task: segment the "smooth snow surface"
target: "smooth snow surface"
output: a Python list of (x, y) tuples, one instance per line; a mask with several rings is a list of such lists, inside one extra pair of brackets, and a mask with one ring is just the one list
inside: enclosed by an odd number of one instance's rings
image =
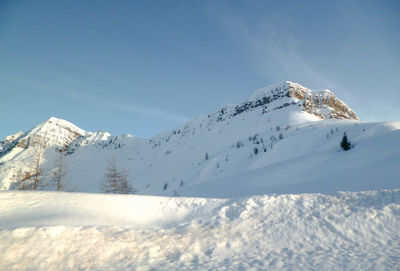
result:
[(238, 199), (173, 198), (129, 195), (115, 195), (51, 192), (12, 192), (4, 191), (0, 193), (0, 270), (400, 270), (400, 189), (368, 192), (345, 192), (334, 195), (311, 194), (254, 196)]

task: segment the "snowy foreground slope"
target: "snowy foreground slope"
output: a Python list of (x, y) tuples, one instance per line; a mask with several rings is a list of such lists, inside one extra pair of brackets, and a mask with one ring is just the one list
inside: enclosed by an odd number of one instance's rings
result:
[(52, 192), (0, 191), (0, 270), (7, 270), (400, 270), (400, 190), (386, 190), (366, 192), (344, 192), (334, 195), (312, 194), (255, 196), (237, 199), (169, 198), (165, 197)]

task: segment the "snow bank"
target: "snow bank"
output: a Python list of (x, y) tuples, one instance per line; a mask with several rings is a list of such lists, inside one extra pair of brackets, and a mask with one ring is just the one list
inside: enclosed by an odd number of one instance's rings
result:
[(45, 192), (0, 192), (0, 270), (283, 270), (391, 270), (400, 269), (400, 190), (381, 191), (340, 193), (335, 195), (310, 194), (255, 196), (239, 199), (170, 198), (146, 196), (132, 196)]

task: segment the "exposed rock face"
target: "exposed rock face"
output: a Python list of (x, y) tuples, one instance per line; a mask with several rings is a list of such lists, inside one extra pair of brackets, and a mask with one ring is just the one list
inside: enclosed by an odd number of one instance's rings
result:
[(312, 91), (297, 84), (293, 83), (289, 83), (289, 89), (287, 92), (286, 96), (300, 100), (300, 104), (305, 111), (318, 116), (322, 119), (330, 119), (334, 118), (339, 119), (359, 119), (353, 110), (342, 101), (335, 96), (332, 92), (328, 90), (316, 91)]

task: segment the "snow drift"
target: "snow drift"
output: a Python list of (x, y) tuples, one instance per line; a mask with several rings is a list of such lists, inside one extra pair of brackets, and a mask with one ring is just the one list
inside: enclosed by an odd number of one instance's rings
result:
[(2, 270), (237, 270), (392, 270), (400, 269), (400, 190), (387, 190), (367, 192), (344, 192), (330, 196), (317, 194), (256, 196), (233, 200), (224, 199), (168, 198), (147, 196), (44, 192), (0, 192), (0, 266)]

